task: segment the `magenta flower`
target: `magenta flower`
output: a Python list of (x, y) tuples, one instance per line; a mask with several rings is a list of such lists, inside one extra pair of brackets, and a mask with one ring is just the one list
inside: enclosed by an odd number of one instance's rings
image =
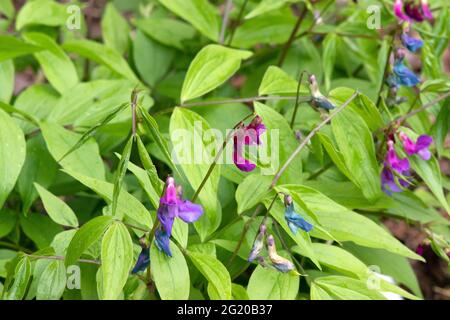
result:
[(155, 238), (158, 249), (164, 252), (169, 256), (171, 256), (170, 246), (170, 242), (169, 240), (171, 235), (174, 219), (177, 217), (188, 223), (194, 222), (199, 219), (203, 212), (202, 206), (197, 204), (191, 203), (190, 201), (181, 199), (181, 187), (177, 187), (173, 177), (167, 177), (164, 194), (160, 199), (160, 205), (157, 212), (157, 216), (162, 226), (155, 233)]
[[(397, 180), (393, 172), (389, 167), (385, 166), (384, 167), (381, 173), (381, 183), (382, 189), (386, 194), (391, 195), (392, 192), (402, 192), (401, 186), (406, 188), (409, 184), (406, 180), (399, 178)], [(408, 176), (410, 172), (405, 172), (405, 175)], [(398, 180), (398, 185), (397, 183)]]
[(233, 160), (235, 164), (241, 171), (248, 172), (252, 171), (256, 168), (256, 164), (253, 163), (249, 160), (244, 158), (243, 154), (245, 145), (259, 145), (262, 143), (260, 139), (261, 134), (265, 132), (266, 128), (262, 121), (261, 117), (256, 116), (248, 126), (241, 125), (236, 131), (233, 138), (234, 145), (233, 146)]
[(405, 152), (409, 155), (417, 154), (424, 160), (429, 160), (431, 157), (431, 153), (428, 148), (432, 144), (433, 140), (432, 136), (424, 135), (420, 135), (417, 140), (415, 144), (405, 133), (401, 132), (400, 131), (399, 136), (402, 141)]
[(414, 1), (408, 1), (405, 5), (405, 11), (408, 16), (412, 19), (418, 22), (421, 22), (425, 20), (425, 18), (421, 9), (421, 5), (420, 7), (419, 4), (415, 4)]
[(409, 21), (411, 20), (403, 11), (403, 9), (404, 5), (402, 0), (395, 0), (394, 3), (394, 12), (397, 17), (401, 20), (405, 21)]
[(422, 11), (425, 17), (430, 21), (434, 19), (430, 9), (428, 5), (428, 1), (426, 0), (421, 0), (421, 5)]
[(401, 174), (408, 171), (410, 167), (409, 160), (406, 158), (400, 159), (397, 155), (394, 148), (394, 142), (390, 139), (387, 144), (388, 144), (388, 150), (385, 162), (389, 165), (388, 166), (395, 170)]

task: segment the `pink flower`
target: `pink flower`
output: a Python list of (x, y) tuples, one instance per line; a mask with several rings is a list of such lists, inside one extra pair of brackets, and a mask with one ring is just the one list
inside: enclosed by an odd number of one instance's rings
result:
[(411, 20), (403, 11), (403, 1), (401, 0), (395, 0), (394, 3), (394, 12), (397, 17), (401, 20), (406, 21), (411, 21)]
[(420, 135), (417, 140), (415, 144), (405, 133), (401, 132), (400, 131), (399, 136), (402, 141), (405, 152), (409, 155), (417, 154), (424, 160), (429, 160), (431, 157), (431, 153), (428, 148), (432, 144), (433, 140), (432, 136), (424, 135)]

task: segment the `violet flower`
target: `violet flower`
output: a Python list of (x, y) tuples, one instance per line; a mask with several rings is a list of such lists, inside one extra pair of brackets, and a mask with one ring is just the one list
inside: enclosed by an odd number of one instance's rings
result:
[(409, 17), (413, 20), (418, 21), (416, 22), (421, 22), (425, 20), (424, 13), (423, 15), (422, 7), (418, 4), (415, 3), (415, 1), (407, 1), (405, 5), (405, 11), (408, 17)]
[[(382, 171), (381, 174), (381, 184), (383, 192), (384, 192), (388, 195), (391, 195), (393, 191), (394, 192), (402, 192), (402, 190), (398, 185), (396, 181), (396, 179), (393, 172), (392, 171), (389, 167), (385, 166)], [(409, 184), (406, 180), (400, 178), (399, 177), (398, 182), (401, 186), (406, 188)]]
[(385, 193), (389, 195), (393, 192), (402, 192), (400, 186), (405, 187), (409, 185), (408, 181), (401, 178), (396, 179), (394, 171), (403, 176), (409, 176), (410, 174), (409, 170), (410, 168), (409, 160), (406, 158), (400, 159), (397, 155), (394, 148), (394, 142), (390, 139), (387, 144), (388, 144), (388, 149), (385, 160), (383, 169), (381, 173), (381, 183), (382, 189)]
[(147, 246), (143, 246), (141, 251), (139, 255), (136, 263), (131, 273), (134, 274), (144, 271), (149, 265), (150, 263), (150, 248)]
[(299, 228), (307, 232), (311, 231), (313, 227), (313, 225), (312, 225), (303, 218), (297, 213), (296, 213), (294, 208), (294, 204), (290, 195), (285, 195), (284, 201), (285, 205), (285, 212), (284, 216), (291, 231), (295, 234), (297, 233), (298, 229)]
[(283, 257), (279, 256), (276, 250), (274, 239), (272, 235), (269, 235), (267, 239), (267, 243), (269, 255), (269, 258), (274, 268), (281, 272), (286, 273), (290, 271), (295, 269), (295, 268), (294, 264), (290, 261)]
[(402, 141), (405, 152), (409, 155), (417, 154), (424, 160), (429, 160), (431, 157), (431, 153), (428, 148), (432, 144), (433, 140), (432, 136), (424, 135), (420, 135), (417, 140), (415, 144), (405, 133), (401, 132), (400, 131), (399, 136)]
[(203, 213), (203, 209), (201, 205), (191, 203), (190, 201), (181, 199), (181, 187), (177, 188), (174, 178), (168, 177), (166, 181), (166, 185), (164, 193), (160, 200), (160, 205), (157, 212), (157, 216), (162, 226), (155, 232), (156, 247), (160, 250), (164, 252), (169, 256), (171, 256), (170, 246), (170, 242), (169, 240), (172, 232), (172, 228), (174, 220), (177, 217), (187, 223), (191, 223), (197, 221)]
[(414, 52), (421, 48), (423, 45), (424, 44), (422, 40), (417, 38), (411, 37), (406, 33), (403, 33), (401, 36), (402, 43), (410, 52)]
[(251, 122), (250, 124), (246, 126), (242, 125), (238, 128), (237, 128), (233, 138), (233, 160), (238, 169), (245, 172), (248, 172), (252, 171), (256, 168), (256, 164), (255, 164), (249, 160), (244, 158), (243, 154), (245, 145), (261, 145), (262, 143), (260, 136), (266, 131), (266, 127), (265, 127), (260, 116), (256, 116)]
[(254, 242), (248, 258), (247, 261), (250, 262), (254, 261), (257, 257), (258, 258), (264, 246), (264, 240), (266, 232), (266, 228), (265, 224), (261, 224), (259, 232)]

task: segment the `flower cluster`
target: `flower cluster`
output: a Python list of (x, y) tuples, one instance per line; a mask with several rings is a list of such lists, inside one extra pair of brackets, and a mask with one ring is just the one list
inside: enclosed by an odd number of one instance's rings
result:
[(402, 21), (413, 22), (411, 21), (421, 22), (425, 20), (433, 21), (433, 16), (429, 8), (427, 0), (421, 0), (417, 1), (413, 0), (406, 1), (398, 0), (394, 0), (394, 12), (397, 17)]
[(244, 157), (244, 153), (245, 145), (261, 145), (262, 143), (260, 137), (266, 130), (266, 128), (262, 121), (261, 116), (257, 116), (246, 126), (242, 123), (236, 130), (233, 137), (233, 160), (237, 168), (244, 172), (248, 172), (252, 171), (256, 168), (256, 164), (253, 163), (249, 160)]
[[(383, 191), (389, 195), (393, 192), (401, 192), (403, 188), (407, 187), (409, 184), (408, 178), (411, 176), (409, 159), (406, 157), (401, 159), (397, 154), (394, 147), (395, 143), (394, 138), (387, 140), (387, 151), (382, 172), (381, 173), (381, 182)], [(400, 132), (398, 136), (402, 142), (404, 152), (409, 156), (416, 154), (420, 156), (424, 160), (429, 160), (431, 157), (431, 152), (427, 149), (433, 141), (432, 137), (425, 135), (420, 135), (415, 143), (403, 132)]]
[(278, 254), (276, 248), (274, 238), (272, 235), (268, 235), (266, 240), (268, 255), (269, 259), (271, 263), (270, 265), (266, 263), (265, 258), (260, 254), (264, 248), (264, 241), (266, 237), (267, 227), (266, 229), (265, 223), (261, 224), (259, 232), (254, 242), (247, 261), (251, 262), (258, 259), (258, 263), (264, 267), (268, 267), (270, 266), (281, 272), (286, 273), (292, 271), (296, 273), (294, 264), (292, 262)]
[(161, 226), (155, 231), (155, 242), (158, 249), (162, 251), (167, 255), (172, 256), (170, 248), (170, 237), (172, 233), (172, 228), (175, 218), (179, 218), (188, 224), (196, 221), (203, 215), (203, 208), (201, 205), (195, 204), (187, 200), (182, 200), (182, 191), (181, 186), (177, 187), (173, 177), (168, 177), (166, 181), (165, 190), (163, 195), (160, 199), (160, 204), (157, 212), (157, 216)]

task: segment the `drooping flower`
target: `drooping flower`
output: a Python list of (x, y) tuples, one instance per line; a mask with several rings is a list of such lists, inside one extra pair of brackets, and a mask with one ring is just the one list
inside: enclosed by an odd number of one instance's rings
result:
[(195, 204), (187, 200), (183, 200), (181, 197), (181, 186), (176, 186), (175, 181), (173, 177), (168, 177), (166, 181), (166, 185), (164, 193), (160, 200), (160, 204), (157, 212), (157, 216), (161, 226), (155, 233), (155, 238), (158, 249), (164, 252), (171, 257), (170, 246), (170, 242), (169, 240), (172, 232), (172, 228), (174, 220), (177, 217), (188, 223), (194, 222), (200, 218), (203, 213), (203, 209), (201, 205)]
[(278, 255), (277, 251), (276, 250), (274, 239), (272, 235), (267, 236), (267, 243), (269, 255), (269, 258), (272, 264), (272, 266), (281, 272), (286, 273), (290, 271), (295, 269), (295, 267), (293, 263), (287, 259)]
[(403, 11), (403, 9), (404, 5), (402, 0), (395, 0), (394, 3), (394, 12), (397, 17), (401, 20), (405, 21), (409, 21), (411, 20)]
[(397, 155), (394, 148), (394, 142), (390, 139), (387, 144), (388, 144), (388, 149), (384, 163), (383, 169), (381, 173), (381, 183), (382, 189), (385, 193), (389, 195), (393, 192), (400, 192), (402, 191), (401, 187), (406, 187), (410, 184), (408, 181), (400, 177), (396, 177), (395, 172), (402, 176), (407, 177), (411, 175), (409, 171), (410, 167), (409, 160), (406, 158), (400, 159)]
[(417, 154), (424, 160), (429, 160), (431, 157), (431, 153), (428, 148), (432, 143), (434, 139), (430, 136), (426, 135), (422, 135), (418, 137), (418, 138), (415, 144), (404, 132), (399, 132), (399, 136), (402, 141), (405, 152), (409, 155)]
[(420, 80), (414, 72), (413, 72), (404, 65), (403, 62), (404, 55), (402, 56), (401, 56), (395, 61), (393, 70), (394, 74), (394, 80), (397, 85), (401, 85), (411, 87), (415, 86), (420, 83)]
[(421, 5), (422, 11), (425, 17), (430, 21), (434, 19), (431, 11), (428, 5), (428, 1), (426, 0), (421, 0)]
[(409, 36), (406, 32), (401, 35), (402, 43), (409, 51), (414, 52), (421, 48), (423, 45), (423, 41), (420, 39)]
[(327, 98), (321, 93), (317, 83), (317, 81), (314, 75), (310, 75), (309, 78), (309, 86), (311, 94), (312, 99), (311, 100), (311, 105), (316, 108), (321, 108), (327, 110), (331, 110), (337, 107), (336, 106), (336, 105)]
[(398, 173), (403, 174), (403, 173), (408, 171), (410, 168), (409, 160), (406, 158), (400, 159), (397, 155), (394, 146), (394, 141), (390, 140), (386, 143), (388, 144), (388, 149), (387, 153), (386, 160), (385, 162), (393, 169), (397, 171)]
[(285, 195), (284, 201), (285, 205), (285, 219), (291, 231), (295, 234), (297, 233), (298, 228), (299, 228), (307, 232), (311, 231), (313, 227), (313, 225), (312, 225), (303, 218), (297, 213), (295, 212), (294, 205), (292, 198), (290, 195)]
[(248, 258), (248, 262), (251, 262), (258, 258), (264, 246), (264, 240), (266, 232), (266, 228), (265, 224), (261, 224), (259, 232), (254, 242)]
[(421, 22), (425, 20), (425, 18), (423, 14), (422, 7), (418, 4), (415, 3), (415, 1), (407, 1), (405, 5), (405, 11), (408, 16), (412, 19), (418, 22)]
[(136, 263), (132, 270), (132, 274), (136, 274), (136, 273), (144, 271), (149, 265), (150, 263), (150, 248), (147, 246), (142, 246), (142, 247), (141, 251), (139, 255)]
[(247, 159), (243, 156), (244, 150), (245, 145), (258, 145), (262, 144), (260, 137), (265, 131), (266, 129), (265, 125), (264, 125), (260, 116), (256, 116), (249, 125), (245, 126), (242, 123), (241, 126), (237, 128), (235, 133), (233, 137), (233, 160), (238, 169), (242, 171), (247, 172), (253, 171), (256, 168), (256, 164)]

